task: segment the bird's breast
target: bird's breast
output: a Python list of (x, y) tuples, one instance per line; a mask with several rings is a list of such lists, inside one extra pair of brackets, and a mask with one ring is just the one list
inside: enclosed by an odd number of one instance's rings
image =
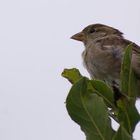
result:
[(115, 58), (114, 57), (111, 51), (107, 50), (103, 50), (101, 47), (97, 46), (95, 47), (94, 46), (86, 48), (82, 55), (83, 57), (84, 66), (85, 66), (89, 73), (92, 79), (93, 78), (100, 79), (105, 81), (109, 81), (109, 82), (114, 80), (115, 79), (119, 79), (120, 67), (121, 63), (121, 59)]

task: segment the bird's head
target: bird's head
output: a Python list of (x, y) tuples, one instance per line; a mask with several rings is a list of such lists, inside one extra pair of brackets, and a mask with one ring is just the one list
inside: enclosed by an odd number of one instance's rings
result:
[(106, 25), (100, 24), (94, 24), (90, 25), (85, 28), (80, 32), (72, 36), (71, 39), (72, 39), (76, 40), (81, 41), (85, 44), (90, 40), (94, 40), (101, 39), (103, 37), (109, 36), (113, 35), (122, 36), (122, 33), (118, 30), (112, 27)]

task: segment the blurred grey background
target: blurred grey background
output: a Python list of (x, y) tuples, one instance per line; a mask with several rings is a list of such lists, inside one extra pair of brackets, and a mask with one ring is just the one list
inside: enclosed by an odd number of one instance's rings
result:
[[(103, 23), (117, 28), (124, 32), (125, 37), (139, 44), (140, 44), (140, 7), (139, 9), (140, 1), (138, 0), (133, 1), (123, 0), (114, 1), (110, 0), (102, 1), (104, 0), (75, 0), (6, 0), (1, 0), (0, 3), (0, 139), (3, 140), (70, 140), (74, 139), (81, 140), (85, 139), (84, 135), (81, 131), (79, 126), (72, 121), (68, 115), (64, 103), (71, 85), (68, 81), (61, 77), (61, 73), (64, 68), (71, 68), (75, 67), (80, 69), (81, 73), (87, 76), (89, 76), (85, 69), (82, 67), (81, 53), (83, 50), (83, 44), (69, 39), (71, 35), (78, 32), (88, 25), (94, 23)], [(135, 130), (134, 137), (136, 140), (140, 139), (140, 123)], [(137, 102), (137, 107), (140, 108), (140, 101)], [(113, 123), (114, 127), (117, 125)]]

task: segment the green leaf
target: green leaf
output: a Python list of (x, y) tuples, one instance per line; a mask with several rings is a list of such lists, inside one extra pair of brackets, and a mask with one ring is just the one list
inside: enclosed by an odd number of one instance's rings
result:
[(74, 121), (80, 125), (83, 132), (85, 133), (86, 137), (87, 140), (112, 140), (112, 136), (114, 135), (114, 132), (112, 128), (111, 127), (111, 123), (109, 118), (108, 111), (107, 107), (104, 102), (103, 99), (96, 94), (92, 93), (91, 92), (88, 87), (90, 87), (87, 85), (91, 84), (89, 80), (87, 78), (83, 77), (77, 82), (73, 85), (71, 89), (67, 98), (66, 103), (67, 110), (70, 116)]
[(119, 122), (127, 131), (131, 136), (135, 128), (137, 123), (139, 122), (140, 118), (140, 116), (135, 106), (135, 101), (131, 100), (129, 100), (129, 101), (124, 98), (123, 100), (123, 98), (121, 99), (117, 102), (118, 108), (118, 116)]
[(129, 98), (124, 97), (117, 101), (118, 111), (118, 118), (121, 125), (126, 129), (128, 133), (132, 135), (132, 134), (134, 130), (136, 125), (140, 119), (140, 116), (135, 106), (135, 101), (138, 94), (138, 88), (135, 74), (134, 73), (132, 68), (132, 64), (131, 60), (132, 56), (132, 44), (131, 44), (126, 48), (125, 53), (123, 59), (121, 70), (121, 89), (122, 93), (126, 94), (127, 96), (128, 97), (132, 97), (134, 98)]
[(114, 136), (112, 140), (134, 140), (132, 138), (125, 129), (125, 127), (124, 129), (121, 125), (118, 130)]
[(112, 89), (106, 84), (104, 84), (106, 83), (100, 80), (91, 80), (91, 83), (94, 89), (95, 91), (96, 89), (97, 94), (101, 96), (104, 100), (108, 107), (115, 108), (114, 102), (115, 103), (114, 99), (114, 95)]
[(121, 89), (122, 93), (127, 95), (129, 97), (134, 97), (134, 98), (136, 97), (138, 93), (138, 89), (135, 75), (132, 69), (132, 65), (131, 61), (132, 55), (132, 44), (130, 44), (125, 50), (125, 55), (124, 53), (121, 69)]
[(62, 71), (62, 76), (69, 80), (70, 82), (70, 83), (74, 84), (75, 83), (82, 78), (82, 76), (79, 71), (78, 69), (74, 68), (70, 69), (64, 69), (63, 73)]
[[(114, 97), (113, 92), (110, 87), (105, 84), (106, 83), (100, 80), (91, 80), (91, 86), (89, 83), (88, 86), (89, 90), (91, 90), (91, 92), (95, 92), (99, 95), (102, 96), (105, 101), (109, 107), (111, 107), (115, 108), (114, 103)], [(66, 78), (73, 84), (75, 83), (82, 78), (82, 76), (79, 71), (78, 69), (74, 68), (70, 69), (64, 69), (63, 73), (62, 71), (62, 76)]]

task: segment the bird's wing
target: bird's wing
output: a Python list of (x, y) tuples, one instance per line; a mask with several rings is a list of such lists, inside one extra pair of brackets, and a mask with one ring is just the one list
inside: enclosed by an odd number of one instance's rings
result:
[(132, 49), (132, 67), (137, 77), (140, 78), (140, 47), (136, 44), (130, 41), (123, 38), (124, 37), (119, 37), (113, 36), (111, 37), (107, 37), (109, 38), (102, 39), (102, 43), (104, 47), (105, 45), (104, 49), (107, 48), (109, 49), (110, 48), (113, 54), (114, 58), (119, 58), (124, 54), (122, 53), (120, 52), (124, 52), (125, 48), (129, 45), (132, 44), (133, 48)]

